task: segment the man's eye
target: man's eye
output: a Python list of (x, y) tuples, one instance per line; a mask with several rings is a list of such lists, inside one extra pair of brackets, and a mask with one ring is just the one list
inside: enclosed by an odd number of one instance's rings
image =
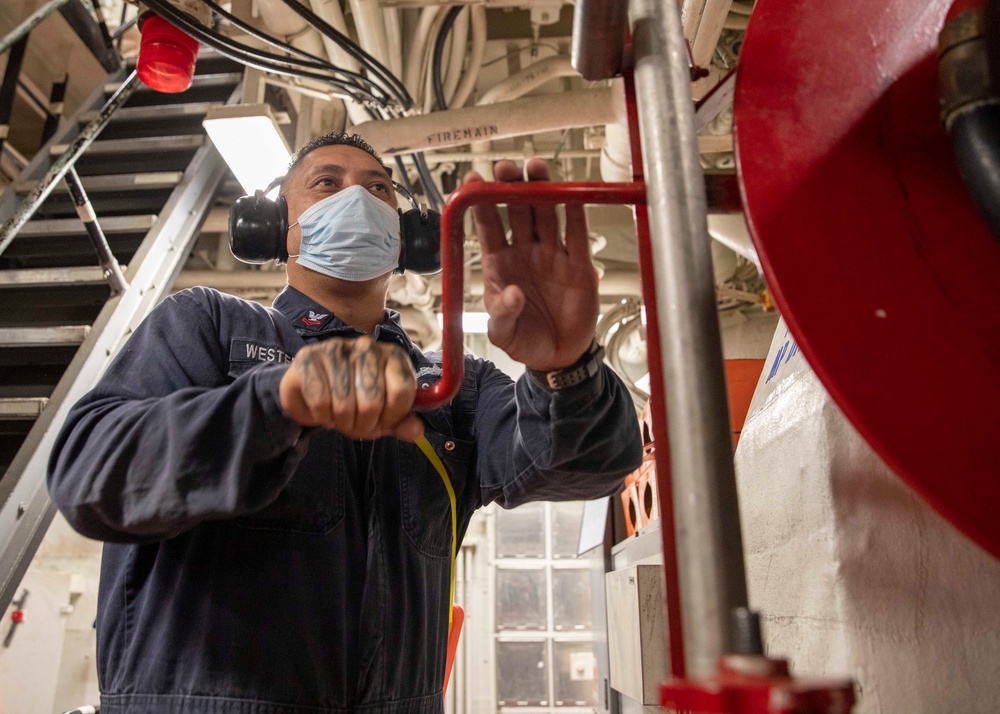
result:
[(387, 185), (383, 183), (378, 183), (373, 185), (372, 189), (373, 188), (378, 191), (384, 192), (388, 192), (389, 189)]

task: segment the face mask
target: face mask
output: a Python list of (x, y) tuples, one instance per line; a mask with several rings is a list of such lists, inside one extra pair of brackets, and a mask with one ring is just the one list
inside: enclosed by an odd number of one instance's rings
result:
[(400, 232), (399, 215), (394, 209), (359, 185), (353, 185), (317, 202), (303, 212), (296, 223), (301, 226), (302, 237), (299, 254), (294, 256), (300, 265), (331, 277), (354, 282), (369, 280), (387, 273), (398, 266), (400, 247)]

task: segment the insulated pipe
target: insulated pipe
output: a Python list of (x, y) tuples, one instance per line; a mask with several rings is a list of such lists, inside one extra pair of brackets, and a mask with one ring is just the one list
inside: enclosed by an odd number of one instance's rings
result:
[(37, 10), (9, 33), (0, 40), (0, 55), (5, 52), (19, 40), (26, 36), (39, 24), (46, 18), (65, 4), (69, 0), (51, 0)]
[[(348, 32), (346, 21), (339, 0), (311, 0), (310, 4), (313, 10), (321, 19), (346, 36)], [(327, 56), (334, 65), (353, 72), (360, 72), (360, 65), (354, 57), (348, 53), (328, 36), (322, 35), (322, 40)], [(369, 120), (370, 117), (365, 107), (349, 99), (344, 99), (344, 106), (352, 122), (356, 124)], [(278, 3), (287, 11), (288, 7)]]
[(422, 9), (407, 57), (407, 61), (403, 77), (404, 85), (414, 98), (418, 98), (422, 85), (422, 70), (430, 36), (439, 14), (440, 8), (435, 6), (430, 6)]
[[(346, 21), (339, 0), (311, 0), (310, 4), (312, 9), (321, 19), (346, 36), (348, 32)], [(360, 66), (356, 59), (330, 38), (323, 35), (322, 39), (328, 59), (336, 66), (352, 72), (360, 72)], [(288, 7), (278, 2), (278, 6), (288, 11)]]
[(689, 43), (693, 41), (695, 37), (704, 12), (707, 0), (683, 0), (682, 11), (683, 34)]
[(0, 228), (0, 254), (2, 254), (14, 239), (19, 231), (52, 192), (56, 185), (92, 143), (109, 122), (114, 112), (127, 101), (138, 86), (137, 75), (134, 70), (114, 94), (107, 101), (100, 111), (98, 116), (87, 125), (69, 145), (60, 157), (56, 159), (45, 174), (25, 197), (16, 211)]
[(386, 67), (392, 67), (386, 34), (385, 20), (378, 0), (348, 0), (355, 23), (360, 45), (379, 62)]
[(355, 131), (368, 141), (380, 153), (387, 156), (453, 147), (468, 144), (473, 140), (484, 138), (497, 139), (554, 130), (602, 125), (617, 121), (620, 108), (614, 101), (612, 89), (592, 89), (542, 97), (532, 97), (485, 106), (479, 106), (389, 120), (369, 121), (355, 127)]
[(486, 9), (481, 5), (471, 6), (472, 47), (467, 70), (463, 76), (454, 96), (449, 102), (449, 109), (462, 108), (471, 94), (479, 75), (485, 53), (487, 34)]
[(742, 543), (710, 245), (706, 222), (706, 197), (695, 129), (686, 46), (677, 5), (656, 0), (629, 0), (634, 53), (634, 72), (651, 238), (650, 244), (657, 312), (658, 341), (648, 347), (660, 356), (667, 414), (685, 656), (689, 677), (714, 676), (719, 657), (730, 651), (729, 616), (735, 607), (746, 607), (747, 600)]
[(468, 10), (463, 9), (457, 17), (451, 32), (451, 45), (449, 61), (444, 80), (444, 94), (446, 102), (450, 103), (455, 94), (462, 73), (469, 33), (469, 18), (470, 14)]
[(732, 0), (706, 0), (703, 13), (694, 38), (691, 42), (691, 52), (695, 66), (705, 68), (710, 65), (732, 5)]
[(388, 56), (387, 68), (397, 77), (402, 77), (402, 31), (399, 10), (395, 8), (383, 8), (382, 11)]
[[(476, 104), (480, 107), (519, 98), (556, 78), (568, 76), (577, 76), (577, 72), (573, 67), (570, 58), (564, 55), (557, 55), (540, 60), (497, 84), (483, 94)], [(485, 161), (473, 160), (473, 170), (488, 179), (492, 176), (492, 166)], [(490, 141), (480, 141), (471, 143), (472, 153), (488, 152), (490, 148)]]
[(574, 19), (572, 35), (572, 67), (586, 79), (593, 81), (611, 78), (620, 75), (622, 67), (627, 20), (627, 4), (618, 0), (577, 0), (574, 11)]
[(295, 47), (311, 54), (321, 57), (325, 56), (323, 41), (319, 33), (309, 25), (307, 21), (293, 12), (280, 0), (257, 0), (257, 6), (262, 20), (267, 29)]

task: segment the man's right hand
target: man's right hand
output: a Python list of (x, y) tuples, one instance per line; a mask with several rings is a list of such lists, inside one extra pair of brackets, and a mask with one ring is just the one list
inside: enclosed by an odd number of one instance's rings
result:
[(376, 342), (367, 337), (351, 339), (334, 338), (302, 348), (296, 355), (279, 385), (280, 406), (292, 420), (305, 427), (318, 426), (335, 430), (352, 439), (369, 440), (391, 435), (406, 441), (414, 441), (423, 434), (423, 423), (412, 411), (417, 385), (413, 366), (406, 352), (397, 345)]

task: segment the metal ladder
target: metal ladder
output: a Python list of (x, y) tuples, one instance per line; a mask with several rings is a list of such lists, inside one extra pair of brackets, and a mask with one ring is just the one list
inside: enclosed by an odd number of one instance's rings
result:
[[(133, 92), (74, 166), (116, 262), (120, 264), (129, 287), (119, 294), (112, 290), (110, 271), (101, 267), (66, 182), (60, 182), (0, 255), (0, 561), (0, 607), (7, 606), (54, 515), (45, 484), (47, 460), (55, 438), (71, 405), (94, 385), (128, 335), (169, 290), (196, 240), (201, 224), (226, 173), (225, 164), (205, 136), (201, 123), (210, 106), (238, 101), (243, 67), (217, 55), (202, 53), (192, 88), (178, 95), (159, 94), (140, 86)], [(0, 198), (0, 224), (12, 218), (28, 194), (129, 76), (129, 68), (113, 74), (57, 132)]]

